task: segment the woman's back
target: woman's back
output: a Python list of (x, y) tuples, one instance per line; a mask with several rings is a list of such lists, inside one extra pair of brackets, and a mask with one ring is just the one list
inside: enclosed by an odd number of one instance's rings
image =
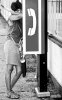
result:
[(9, 33), (7, 37), (7, 38), (12, 39), (13, 37), (13, 39), (16, 43), (20, 43), (19, 42), (22, 37), (22, 23), (20, 19), (20, 23), (17, 19), (17, 21), (15, 21), (12, 23), (14, 24), (9, 27), (9, 32), (7, 33)]

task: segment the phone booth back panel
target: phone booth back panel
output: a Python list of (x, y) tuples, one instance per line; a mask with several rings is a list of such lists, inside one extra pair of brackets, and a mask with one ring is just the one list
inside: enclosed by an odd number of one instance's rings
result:
[(29, 54), (40, 54), (41, 52), (41, 0), (23, 0), (23, 13), (25, 13), (23, 17), (23, 18), (25, 22), (24, 21), (25, 24), (23, 25), (25, 25), (23, 29), (23, 35), (24, 33), (23, 37), (23, 41), (25, 45), (24, 46), (24, 53)]
[[(35, 50), (38, 50), (38, 0), (26, 0), (26, 49), (27, 51), (35, 51)], [(32, 36), (28, 36), (28, 32), (30, 27), (31, 28), (31, 30), (33, 30), (33, 31), (31, 31), (32, 33), (29, 34), (33, 34)], [(36, 26), (35, 26), (35, 23), (33, 19), (34, 19), (34, 16), (36, 18)], [(33, 33), (33, 31), (36, 33)], [(35, 13), (34, 15), (33, 13)], [(35, 29), (35, 30), (34, 30)], [(35, 41), (35, 42), (34, 41)]]

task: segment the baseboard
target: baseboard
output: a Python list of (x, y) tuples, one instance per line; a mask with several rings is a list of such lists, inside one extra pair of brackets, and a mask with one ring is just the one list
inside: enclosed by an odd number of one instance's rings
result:
[(61, 96), (62, 98), (62, 87), (53, 75), (48, 71), (48, 74), (51, 78), (56, 89), (57, 88), (59, 92), (59, 93)]

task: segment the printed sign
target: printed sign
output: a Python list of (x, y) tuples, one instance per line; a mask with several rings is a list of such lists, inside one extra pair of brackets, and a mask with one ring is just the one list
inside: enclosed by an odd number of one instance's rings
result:
[(24, 54), (41, 54), (41, 0), (23, 0), (23, 50)]

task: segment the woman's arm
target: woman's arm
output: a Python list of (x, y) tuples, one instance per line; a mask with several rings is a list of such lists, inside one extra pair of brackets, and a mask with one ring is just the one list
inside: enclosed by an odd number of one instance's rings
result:
[(22, 13), (18, 13), (20, 14), (13, 14), (8, 18), (12, 21), (17, 20), (22, 18)]
[(17, 15), (21, 12), (16, 12), (18, 11), (14, 12), (14, 11), (10, 9), (5, 7), (1, 4), (1, 9), (4, 9), (11, 13), (12, 14)]

